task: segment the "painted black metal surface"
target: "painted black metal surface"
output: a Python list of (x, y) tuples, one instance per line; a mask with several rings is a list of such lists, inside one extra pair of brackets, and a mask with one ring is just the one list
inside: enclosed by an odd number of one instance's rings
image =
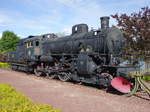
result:
[(101, 17), (101, 29), (93, 30), (89, 31), (87, 24), (78, 24), (73, 26), (71, 35), (59, 38), (54, 34), (46, 34), (38, 36), (30, 36), (24, 39), (22, 39), (18, 45), (16, 50), (8, 54), (8, 60), (12, 65), (13, 69), (16, 69), (26, 71), (36, 71), (36, 74), (40, 72), (40, 75), (44, 74), (48, 77), (49, 76), (58, 76), (61, 80), (66, 81), (71, 79), (80, 82), (90, 83), (95, 84), (102, 85), (106, 87), (110, 85), (111, 78), (116, 76), (117, 68), (113, 67), (120, 63), (113, 62), (114, 56), (122, 53), (122, 48), (124, 44), (124, 38), (122, 32), (118, 28), (114, 27), (109, 27), (109, 17)]

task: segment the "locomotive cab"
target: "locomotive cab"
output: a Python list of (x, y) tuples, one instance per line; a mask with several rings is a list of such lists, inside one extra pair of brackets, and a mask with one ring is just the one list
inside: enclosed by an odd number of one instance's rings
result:
[(41, 38), (43, 37), (39, 36), (34, 36), (30, 37), (27, 37), (29, 38), (25, 41), (26, 53), (27, 60), (31, 61), (32, 60), (36, 60), (36, 58), (38, 58), (41, 54), (41, 48), (40, 50), (41, 46)]

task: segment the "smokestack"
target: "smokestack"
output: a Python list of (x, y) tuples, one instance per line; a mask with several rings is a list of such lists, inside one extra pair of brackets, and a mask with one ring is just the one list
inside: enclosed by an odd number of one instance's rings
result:
[(101, 22), (101, 29), (105, 29), (109, 28), (109, 19), (111, 19), (107, 16), (103, 17), (100, 18)]

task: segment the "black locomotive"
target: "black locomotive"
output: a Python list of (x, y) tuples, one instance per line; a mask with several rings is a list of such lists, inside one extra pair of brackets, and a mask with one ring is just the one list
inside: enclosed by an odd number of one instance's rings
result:
[(124, 38), (122, 32), (118, 28), (114, 27), (109, 27), (109, 17), (101, 17), (101, 29), (93, 30), (89, 31), (87, 24), (79, 24), (72, 27), (72, 33), (71, 35), (59, 38), (54, 33), (49, 34), (45, 34), (40, 36), (30, 36), (27, 38), (21, 40), (17, 46), (15, 51), (9, 53), (8, 60), (12, 65), (12, 69), (16, 70), (20, 70), (28, 72), (34, 72), (38, 76), (44, 75), (48, 78), (58, 78), (63, 81), (74, 80), (74, 81), (100, 85), (105, 87), (109, 87), (113, 78), (117, 76), (118, 68), (120, 61), (118, 57), (122, 54), (122, 48), (124, 45)]

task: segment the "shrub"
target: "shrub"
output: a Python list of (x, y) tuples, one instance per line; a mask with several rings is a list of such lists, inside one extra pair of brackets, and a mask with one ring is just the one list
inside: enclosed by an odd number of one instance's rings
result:
[(61, 112), (63, 111), (55, 110), (50, 106), (41, 104), (39, 104), (33, 102), (25, 96), (17, 91), (9, 85), (7, 84), (0, 84), (0, 112)]
[(6, 63), (0, 62), (0, 68), (9, 68), (10, 66), (10, 64)]
[(142, 79), (146, 81), (150, 81), (150, 76), (144, 76)]

